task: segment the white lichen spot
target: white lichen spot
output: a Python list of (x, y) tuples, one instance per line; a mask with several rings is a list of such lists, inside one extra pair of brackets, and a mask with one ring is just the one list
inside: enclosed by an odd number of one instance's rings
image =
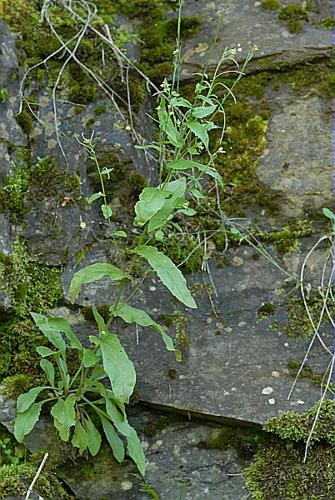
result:
[(243, 259), (239, 257), (235, 256), (232, 261), (233, 265), (236, 266), (242, 266), (243, 264)]
[(277, 371), (272, 371), (271, 375), (276, 378), (279, 378), (280, 377), (280, 373)]
[(271, 387), (266, 387), (262, 389), (262, 394), (265, 395), (269, 395), (273, 393), (273, 388)]
[(149, 289), (151, 291), (155, 291), (156, 289), (156, 287), (154, 286), (150, 286)]
[(47, 148), (50, 150), (55, 149), (55, 148), (57, 145), (57, 141), (54, 139), (49, 139), (47, 143)]
[(286, 341), (284, 344), (284, 347), (289, 347), (289, 345)]
[(120, 485), (123, 492), (124, 491), (128, 491), (132, 489), (133, 485), (133, 483), (132, 482), (128, 480), (123, 480), (125, 481), (122, 481)]
[(242, 328), (247, 325), (247, 323), (243, 321), (242, 321), (238, 323), (238, 325), (241, 329)]
[(268, 400), (268, 402), (270, 405), (274, 405), (275, 404), (275, 400), (276, 399), (272, 398)]

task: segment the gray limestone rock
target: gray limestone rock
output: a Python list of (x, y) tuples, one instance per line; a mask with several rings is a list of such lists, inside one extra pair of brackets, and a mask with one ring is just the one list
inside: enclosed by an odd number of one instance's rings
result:
[[(184, 78), (190, 77), (193, 73), (201, 71), (207, 64), (210, 71), (218, 64), (226, 47), (236, 49), (235, 59), (239, 62), (244, 61), (248, 52), (253, 46), (257, 46), (258, 50), (246, 69), (248, 73), (260, 69), (264, 69), (265, 65), (274, 66), (281, 62), (293, 65), (299, 62), (303, 62), (311, 58), (320, 58), (329, 57), (333, 48), (331, 32), (315, 26), (311, 23), (304, 23), (302, 32), (296, 33), (290, 33), (286, 25), (278, 19), (275, 11), (261, 8), (261, 3), (253, 0), (235, 0), (231, 2), (228, 9), (226, 1), (186, 0), (184, 14), (189, 15), (200, 15), (204, 22), (202, 28), (196, 36), (183, 45), (183, 67), (182, 74)], [(223, 29), (214, 51), (210, 49), (220, 17), (223, 13)], [(328, 0), (324, 9), (327, 18), (332, 16), (332, 5)], [(228, 61), (224, 66), (232, 66), (232, 62)]]
[(269, 121), (267, 133), (267, 147), (260, 159), (260, 163), (257, 173), (258, 179), (270, 190), (280, 198), (280, 211), (284, 217), (290, 217), (303, 218), (308, 213), (321, 213), (323, 207), (333, 205), (332, 181), (333, 169), (332, 130), (332, 117), (328, 110), (330, 104), (317, 97), (289, 102), (277, 101), (277, 111), (273, 112)]

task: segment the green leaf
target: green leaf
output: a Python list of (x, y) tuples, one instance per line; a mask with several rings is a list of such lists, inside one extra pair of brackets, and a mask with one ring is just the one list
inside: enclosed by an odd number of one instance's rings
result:
[(197, 307), (195, 302), (190, 292), (187, 287), (186, 281), (182, 273), (168, 257), (154, 247), (150, 246), (141, 246), (134, 249), (133, 252), (141, 256), (147, 260), (149, 264), (156, 273), (163, 283), (175, 297), (188, 307), (193, 308)]
[(41, 357), (46, 357), (57, 354), (60, 351), (53, 351), (50, 349), (44, 346), (39, 346), (35, 348), (37, 352)]
[(94, 194), (87, 198), (86, 197), (86, 201), (90, 204), (92, 203), (96, 200), (104, 196), (102, 192), (97, 192), (99, 193), (94, 193)]
[(153, 215), (159, 211), (163, 207), (165, 200), (170, 194), (162, 189), (150, 187), (145, 187), (141, 193), (138, 201), (135, 206), (135, 210), (136, 216), (134, 220), (134, 226), (143, 226), (147, 221), (151, 219)]
[(193, 108), (191, 111), (193, 117), (199, 119), (204, 118), (210, 115), (215, 111), (217, 107), (216, 105), (211, 105), (213, 106), (204, 106)]
[(168, 183), (165, 188), (166, 192), (170, 193), (171, 197), (165, 200), (163, 207), (150, 219), (148, 226), (148, 231), (149, 233), (157, 230), (165, 225), (173, 211), (179, 206), (182, 206), (184, 202), (184, 196), (186, 189), (186, 177), (181, 177), (176, 180)]
[(183, 145), (181, 136), (180, 134), (174, 125), (172, 120), (165, 108), (165, 103), (164, 99), (161, 99), (160, 105), (158, 109), (158, 116), (160, 128), (166, 135), (169, 139), (170, 143), (176, 147), (180, 147)]
[(75, 425), (76, 421), (75, 414), (75, 405), (76, 399), (75, 395), (71, 394), (67, 398), (66, 400), (60, 399), (57, 402), (52, 408), (50, 412), (54, 419), (54, 423), (55, 427), (59, 430), (61, 439), (64, 441), (68, 441), (69, 437), (69, 431), (71, 427)]
[(207, 131), (205, 126), (202, 124), (195, 121), (191, 121), (186, 123), (186, 126), (192, 131), (195, 136), (199, 138), (204, 145), (207, 150), (208, 150), (209, 144), (209, 139)]
[(86, 431), (82, 425), (81, 424), (79, 420), (77, 420), (75, 424), (75, 427), (73, 435), (71, 442), (73, 446), (79, 448), (80, 456), (87, 449), (88, 445), (88, 435)]
[(95, 365), (99, 359), (94, 352), (88, 349), (84, 349), (83, 353), (83, 357), (82, 359), (83, 365), (85, 368), (89, 368)]
[(135, 429), (132, 428), (131, 434), (127, 438), (127, 447), (129, 456), (133, 459), (139, 471), (143, 476), (145, 473), (146, 467), (144, 451)]
[(55, 384), (55, 372), (54, 367), (52, 363), (46, 359), (42, 359), (40, 362), (40, 365), (43, 371), (44, 371), (51, 386), (54, 386)]
[(92, 306), (92, 311), (96, 322), (98, 327), (99, 333), (100, 336), (106, 334), (104, 333), (108, 332), (108, 329), (103, 318), (98, 311), (95, 305)]
[(331, 210), (327, 208), (323, 208), (323, 215), (327, 218), (333, 221), (334, 223), (335, 219), (335, 215)]
[(86, 267), (75, 273), (70, 286), (69, 292), (71, 301), (73, 302), (77, 296), (79, 292), (80, 288), (83, 284), (90, 283), (98, 280), (107, 275), (112, 281), (117, 281), (122, 280), (129, 277), (120, 269), (110, 264), (106, 263), (96, 263)]
[(160, 334), (163, 340), (168, 351), (176, 352), (175, 353), (177, 360), (181, 360), (181, 355), (179, 351), (175, 349), (173, 341), (170, 336), (165, 333), (161, 326), (154, 321), (152, 319), (145, 311), (133, 307), (128, 305), (129, 304), (120, 303), (116, 309), (115, 314), (123, 319), (127, 323), (135, 323), (143, 327), (150, 327)]
[(108, 205), (103, 204), (101, 207), (102, 212), (105, 219), (109, 219), (112, 215), (112, 208)]
[(66, 336), (69, 341), (72, 348), (80, 350), (82, 349), (82, 344), (74, 333), (71, 326), (66, 319), (62, 318), (51, 317), (49, 318), (48, 319), (48, 325), (50, 329), (50, 330), (54, 329), (54, 331), (61, 332), (65, 333)]
[(33, 429), (35, 425), (39, 418), (40, 413), (43, 402), (38, 402), (40, 403), (35, 403), (30, 406), (27, 410), (22, 413), (19, 413), (16, 418), (14, 428), (14, 435), (17, 441), (21, 443), (26, 435), (30, 433)]
[(182, 107), (191, 108), (192, 106), (192, 104), (187, 100), (183, 98), (179, 97), (173, 97), (170, 102), (171, 106), (178, 107)]
[(203, 173), (212, 177), (217, 180), (221, 187), (223, 187), (223, 183), (222, 178), (218, 172), (214, 169), (207, 165), (202, 164), (191, 160), (179, 160), (175, 161), (170, 161), (167, 163), (167, 167), (173, 170), (185, 170), (193, 168), (199, 170)]
[(35, 323), (38, 327), (53, 345), (64, 355), (66, 351), (66, 345), (64, 340), (62, 336), (58, 330), (54, 328), (49, 325), (48, 318), (42, 315), (35, 313), (30, 313)]
[(100, 433), (95, 426), (89, 416), (88, 418), (86, 424), (87, 436), (88, 440), (87, 445), (90, 452), (93, 457), (96, 456), (100, 449), (101, 445), (101, 437)]
[(132, 427), (129, 425), (124, 407), (123, 408), (123, 413), (121, 413), (116, 405), (112, 399), (108, 395), (107, 390), (105, 397), (106, 403), (106, 411), (119, 433), (125, 436), (130, 436)]
[(38, 396), (45, 388), (46, 387), (39, 386), (41, 387), (36, 387), (31, 389), (26, 393), (19, 395), (19, 396), (17, 400), (17, 411), (18, 413), (22, 413), (26, 411), (35, 401)]
[(112, 449), (114, 456), (118, 462), (122, 462), (124, 459), (124, 446), (122, 441), (115, 430), (112, 424), (104, 416), (100, 415), (101, 420), (106, 437)]
[(127, 235), (125, 231), (121, 230), (116, 230), (118, 231), (114, 231), (112, 234), (113, 237), (118, 237), (127, 238)]
[(115, 397), (121, 401), (125, 402), (129, 402), (129, 398), (133, 392), (136, 381), (136, 373), (134, 367), (116, 334), (106, 333), (100, 337), (100, 344), (102, 355), (104, 369), (110, 380)]

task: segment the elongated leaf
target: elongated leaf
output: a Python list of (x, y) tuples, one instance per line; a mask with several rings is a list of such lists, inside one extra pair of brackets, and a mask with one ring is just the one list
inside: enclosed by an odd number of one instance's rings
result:
[(90, 283), (98, 280), (107, 275), (112, 281), (118, 281), (124, 279), (128, 277), (122, 270), (110, 264), (106, 263), (97, 263), (88, 266), (75, 273), (70, 286), (69, 292), (72, 303), (77, 296), (79, 292), (80, 288), (83, 284)]
[(211, 105), (213, 106), (205, 106), (197, 107), (192, 109), (192, 114), (194, 118), (200, 118), (200, 119), (208, 116), (213, 113), (216, 110), (217, 106), (215, 105)]
[(21, 443), (26, 435), (30, 433), (34, 427), (39, 418), (40, 413), (43, 402), (33, 403), (27, 410), (22, 413), (19, 413), (16, 418), (14, 428), (14, 435), (17, 441)]
[(143, 476), (145, 474), (146, 466), (145, 457), (142, 445), (134, 428), (132, 428), (130, 436), (127, 437), (127, 448), (129, 456), (133, 459), (138, 469)]
[(73, 446), (79, 448), (80, 456), (87, 449), (88, 445), (88, 436), (87, 432), (81, 424), (79, 420), (77, 420), (75, 424), (75, 427), (73, 435), (71, 442)]
[(119, 410), (112, 398), (107, 396), (106, 399), (106, 409), (107, 413), (113, 422), (114, 426), (115, 426), (119, 433), (125, 436), (130, 436), (131, 434), (132, 427), (129, 425), (125, 411), (122, 414)]
[[(69, 431), (71, 427), (75, 425), (76, 421), (75, 414), (75, 407), (76, 397), (72, 394), (67, 397), (66, 400), (61, 399), (53, 406), (51, 410), (51, 414), (54, 419), (54, 425), (60, 432), (61, 439), (64, 441), (67, 441), (69, 437)], [(61, 424), (58, 427), (57, 424)]]
[(125, 322), (130, 323), (135, 323), (143, 327), (150, 327), (160, 334), (163, 340), (168, 351), (176, 352), (175, 353), (177, 360), (181, 360), (181, 355), (179, 351), (175, 349), (173, 341), (170, 336), (165, 333), (161, 326), (157, 323), (144, 311), (140, 309), (135, 308), (126, 304), (120, 303), (115, 313), (118, 316), (122, 318)]
[(71, 347), (75, 349), (82, 349), (82, 345), (81, 343), (74, 333), (71, 326), (65, 318), (61, 318), (51, 317), (47, 321), (49, 329), (52, 330), (65, 333), (65, 334), (67, 338), (70, 342)]
[(172, 145), (176, 147), (182, 146), (182, 140), (180, 134), (174, 125), (171, 118), (165, 108), (165, 104), (162, 98), (158, 112), (159, 124), (162, 131), (165, 133)]
[(58, 353), (60, 351), (53, 351), (50, 349), (44, 346), (40, 346), (36, 347), (36, 350), (39, 355), (44, 358)]
[(35, 313), (30, 313), (35, 323), (38, 327), (53, 345), (65, 356), (66, 346), (65, 342), (59, 331), (49, 325), (47, 317), (43, 315)]
[(112, 449), (114, 456), (118, 462), (122, 462), (124, 459), (124, 446), (122, 441), (115, 430), (112, 424), (104, 417), (100, 416), (104, 431), (107, 439)]
[(100, 336), (100, 344), (102, 355), (104, 369), (110, 380), (115, 397), (121, 401), (125, 402), (129, 402), (129, 398), (133, 392), (136, 381), (136, 373), (134, 367), (122, 345), (117, 335), (107, 333)]
[(46, 387), (42, 386), (44, 387), (36, 387), (31, 389), (26, 393), (19, 395), (19, 396), (17, 400), (17, 411), (18, 413), (22, 413), (26, 411), (35, 401), (38, 396)]
[(331, 210), (327, 208), (323, 208), (322, 211), (323, 211), (323, 215), (329, 219), (333, 221), (335, 221), (335, 215)]
[(212, 177), (217, 180), (220, 185), (223, 186), (223, 182), (221, 176), (217, 171), (211, 167), (191, 160), (178, 160), (176, 161), (171, 161), (167, 163), (167, 167), (176, 170), (185, 170), (189, 169), (194, 168)]
[(136, 204), (135, 207), (136, 218), (134, 220), (134, 225), (139, 226), (143, 226), (147, 221), (151, 219), (153, 215), (159, 211), (165, 203), (165, 200), (170, 194), (158, 188), (145, 187), (140, 195), (139, 200)]
[(87, 445), (90, 452), (93, 457), (96, 456), (100, 449), (101, 445), (101, 437), (100, 433), (93, 423), (92, 420), (88, 417), (86, 424), (87, 436), (88, 440)]
[(190, 292), (187, 287), (185, 278), (181, 272), (170, 259), (156, 248), (151, 246), (141, 246), (133, 250), (136, 254), (141, 256), (147, 260), (149, 264), (159, 277), (163, 283), (175, 297), (188, 307), (193, 308), (197, 307), (195, 302)]
[(183, 98), (179, 97), (173, 97), (171, 100), (171, 104), (172, 106), (181, 107), (191, 108), (192, 106), (192, 104), (187, 100)]
[(97, 192), (90, 196), (91, 197), (86, 198), (86, 201), (90, 204), (92, 203), (96, 200), (102, 197), (103, 197), (103, 193), (101, 192)]
[(55, 384), (55, 372), (54, 367), (52, 363), (46, 359), (42, 359), (40, 362), (40, 365), (43, 371), (44, 371), (51, 386), (54, 386)]
[(208, 150), (209, 144), (209, 139), (207, 131), (204, 125), (199, 123), (195, 121), (191, 121), (186, 123), (187, 127), (192, 131), (195, 136), (199, 138), (204, 145), (207, 150)]
[(177, 207), (182, 206), (185, 201), (184, 197), (186, 189), (186, 177), (180, 177), (180, 178), (167, 184), (165, 191), (171, 192), (171, 197), (165, 200), (163, 207), (150, 219), (148, 226), (148, 233), (155, 231), (160, 228), (164, 227), (170, 216)]
[(108, 330), (104, 320), (100, 313), (98, 311), (95, 305), (92, 306), (92, 311), (96, 322), (98, 327), (99, 333), (100, 336), (105, 334)]

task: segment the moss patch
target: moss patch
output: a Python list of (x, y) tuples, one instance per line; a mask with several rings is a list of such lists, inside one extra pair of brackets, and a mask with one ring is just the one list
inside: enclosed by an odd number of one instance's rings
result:
[(281, 416), (269, 420), (263, 427), (273, 438), (271, 444), (261, 445), (252, 464), (244, 474), (246, 478), (246, 484), (253, 498), (260, 500), (269, 500), (275, 498), (285, 498), (294, 500), (309, 499), (333, 498), (335, 494), (335, 469), (334, 465), (335, 455), (335, 403), (329, 400), (324, 402), (312, 438), (307, 457), (306, 463), (303, 462), (306, 441), (316, 414), (318, 403), (307, 413), (284, 412)]
[(278, 18), (281, 20), (286, 22), (289, 30), (292, 33), (298, 32), (302, 31), (303, 27), (303, 21), (308, 21), (308, 15), (306, 9), (302, 5), (296, 4), (290, 4), (278, 10)]
[[(0, 468), (0, 495), (1, 497), (25, 495), (38, 469), (32, 465), (22, 464), (20, 465), (6, 465)], [(42, 472), (38, 478), (33, 490), (41, 496), (47, 498), (59, 498), (61, 499), (70, 498), (57, 480), (54, 474), (50, 473), (49, 474)]]
[(1, 289), (7, 293), (11, 301), (13, 310), (18, 316), (23, 317), (33, 310), (37, 312), (41, 312), (47, 309), (55, 306), (62, 296), (62, 290), (60, 282), (60, 274), (61, 270), (57, 267), (50, 267), (30, 260), (26, 247), (22, 241), (17, 240), (13, 246), (13, 251), (11, 257), (0, 254), (0, 267)]
[[(291, 297), (288, 302), (287, 309), (288, 322), (283, 329), (286, 335), (295, 338), (308, 338), (312, 336), (314, 332), (309, 320), (303, 303), (300, 297)], [(323, 300), (321, 296), (316, 294), (311, 294), (306, 300), (311, 317), (316, 326), (319, 322), (320, 317), (323, 307)], [(327, 320), (327, 316), (324, 311), (322, 324)], [(329, 299), (328, 307), (331, 308), (332, 306), (331, 300)]]
[(280, 6), (280, 4), (278, 0), (262, 0), (261, 3), (261, 7), (264, 9), (273, 10), (277, 10)]

